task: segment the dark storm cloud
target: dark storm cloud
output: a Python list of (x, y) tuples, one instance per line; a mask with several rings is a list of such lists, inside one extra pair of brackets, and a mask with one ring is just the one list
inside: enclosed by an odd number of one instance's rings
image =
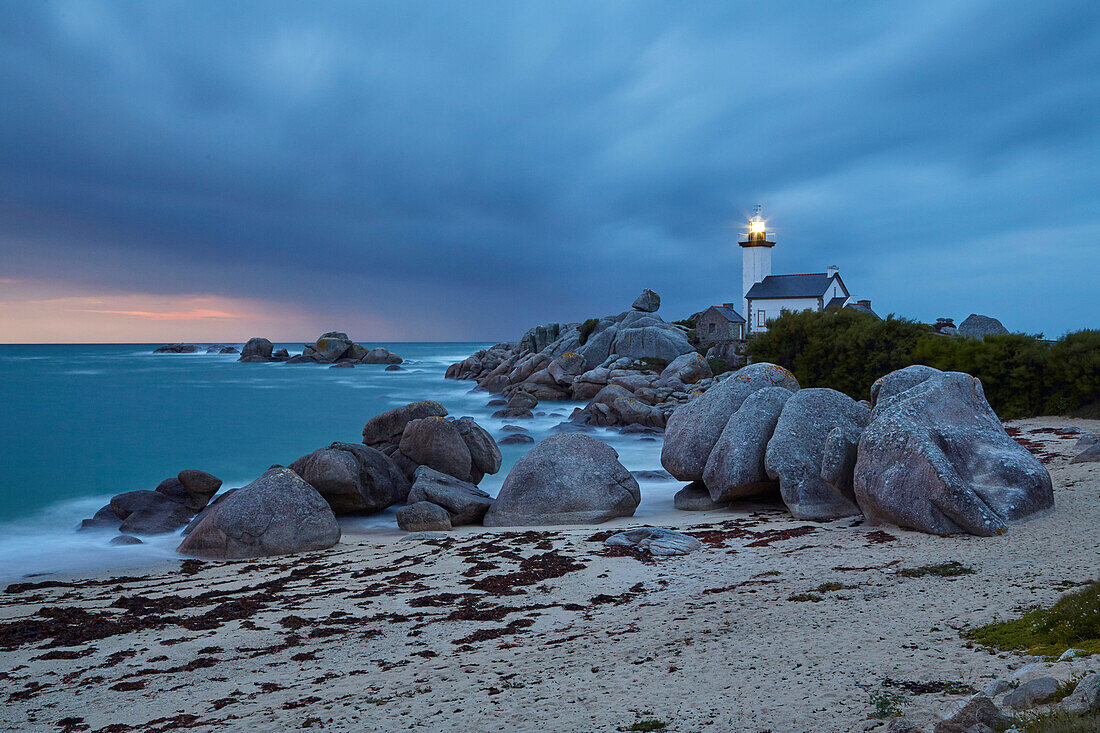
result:
[(0, 267), (6, 277), (50, 280), (144, 293), (229, 295), (285, 301), (322, 314), (372, 313), (393, 326), (388, 338), (513, 338), (534, 321), (581, 318), (624, 308), (643, 285), (660, 290), (670, 318), (740, 296), (740, 253), (731, 243), (752, 204), (763, 201), (779, 234), (775, 271), (819, 270), (837, 263), (854, 292), (874, 299), (878, 309), (923, 318), (991, 311), (1016, 328), (1052, 333), (1094, 324), (1100, 228), (1100, 9), (1092, 3), (895, 3), (690, 5), (645, 3), (96, 3), (8, 3), (0, 27)]

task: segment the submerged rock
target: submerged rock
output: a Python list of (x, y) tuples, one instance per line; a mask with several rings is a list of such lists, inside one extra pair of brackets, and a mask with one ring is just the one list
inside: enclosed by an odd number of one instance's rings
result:
[(615, 517), (632, 516), (640, 501), (640, 486), (630, 473), (618, 460), (618, 454), (609, 446), (583, 434), (561, 433), (543, 440), (517, 462), (506, 478), (496, 500), (483, 518), (486, 526), (507, 526), (599, 523)]
[(176, 550), (181, 554), (216, 559), (242, 559), (330, 548), (340, 540), (340, 529), (332, 510), (322, 496), (294, 472), (286, 468), (274, 467), (254, 481), (213, 505), (208, 513), (190, 532)]
[(109, 504), (96, 511), (92, 518), (82, 520), (81, 524), (78, 530), (101, 529), (117, 529), (120, 525), (122, 520), (112, 509)]
[(162, 353), (185, 354), (195, 353), (198, 351), (198, 347), (193, 344), (176, 343), (164, 345), (155, 349), (153, 353)]
[(123, 546), (144, 544), (142, 540), (131, 535), (121, 534), (111, 539), (109, 544), (113, 546)]

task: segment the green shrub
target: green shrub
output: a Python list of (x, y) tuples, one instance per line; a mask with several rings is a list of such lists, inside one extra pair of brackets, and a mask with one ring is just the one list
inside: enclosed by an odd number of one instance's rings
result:
[(712, 373), (717, 376), (718, 375), (732, 370), (733, 368), (723, 357), (714, 357), (707, 360)]
[(598, 318), (589, 318), (582, 323), (579, 328), (579, 342), (581, 345), (585, 345), (589, 337), (600, 321)]
[(880, 690), (871, 693), (870, 700), (874, 710), (869, 717), (877, 719), (884, 719), (901, 716), (903, 713), (902, 709), (908, 702), (908, 697), (900, 693), (884, 690)]
[(1094, 653), (1100, 653), (1100, 582), (1093, 582), (1084, 588), (1065, 595), (1049, 608), (1038, 608), (1023, 614), (1019, 618), (978, 627), (965, 632), (965, 637), (985, 646), (1005, 651), (1017, 651), (1035, 655), (1059, 656), (1069, 648), (1077, 648)]
[(923, 364), (947, 371), (962, 371), (980, 379), (988, 402), (1001, 418), (1006, 419), (1043, 414), (1100, 415), (1100, 330), (1084, 330), (1068, 334), (1053, 342), (1023, 334), (988, 335), (983, 339), (945, 337), (934, 334), (929, 326), (890, 315), (884, 320), (848, 309), (820, 312), (785, 313), (769, 323), (769, 331), (752, 337), (747, 346), (752, 362), (773, 362), (790, 370), (804, 387), (830, 387), (857, 399), (865, 399), (873, 382), (890, 371), (914, 364)]
[(914, 345), (920, 337), (931, 332), (929, 327), (915, 322), (890, 316), (883, 320), (849, 309), (831, 311), (784, 313), (769, 324), (769, 330), (752, 337), (747, 346), (753, 362), (773, 362), (790, 370), (804, 387), (828, 387), (843, 392), (856, 399), (867, 399), (872, 383), (886, 373), (914, 363), (912, 355)]

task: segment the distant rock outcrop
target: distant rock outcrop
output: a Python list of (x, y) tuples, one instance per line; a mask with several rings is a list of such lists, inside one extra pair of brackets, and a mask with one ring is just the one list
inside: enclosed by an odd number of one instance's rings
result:
[[(660, 305), (659, 295), (648, 289), (634, 303), (632, 309), (619, 314), (572, 324), (555, 323), (531, 328), (517, 343), (500, 343), (448, 367), (447, 378), (475, 380), (482, 389), (513, 399), (522, 393), (538, 401), (590, 400), (611, 384), (627, 391), (621, 404), (605, 398), (572, 416), (574, 422), (596, 425), (640, 425), (660, 429), (673, 409), (689, 399), (687, 385), (706, 387), (713, 378), (709, 365), (696, 351), (683, 327), (665, 322), (656, 313)], [(498, 413), (498, 417), (528, 417), (532, 406), (510, 404)]]
[(987, 335), (994, 335), (1009, 334), (1008, 330), (997, 318), (976, 314), (971, 314), (957, 327), (957, 331), (960, 336), (980, 339)]
[(396, 365), (404, 362), (401, 357), (382, 347), (370, 349), (351, 340), (346, 333), (333, 331), (324, 333), (314, 343), (304, 344), (302, 354), (291, 356), (284, 348), (273, 353), (273, 346), (269, 340), (261, 338), (250, 339), (241, 352), (240, 362), (262, 362), (281, 361), (290, 364), (323, 364), (339, 366), (361, 364), (375, 364)]
[(199, 349), (197, 345), (193, 344), (176, 343), (174, 344), (169, 344), (158, 347), (153, 353), (158, 353), (185, 354), (196, 353)]

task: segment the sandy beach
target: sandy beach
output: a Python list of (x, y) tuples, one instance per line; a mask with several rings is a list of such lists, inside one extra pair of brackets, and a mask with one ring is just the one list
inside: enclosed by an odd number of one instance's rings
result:
[[(129, 577), (32, 578), (0, 593), (0, 671), (5, 699), (0, 715), (3, 730), (50, 731), (286, 730), (308, 728), (341, 731), (614, 731), (657, 718), (673, 731), (843, 731), (883, 729), (884, 721), (871, 719), (870, 693), (884, 689), (906, 694), (905, 716), (928, 729), (966, 691), (1015, 674), (1032, 662), (1059, 679), (1100, 669), (1100, 658), (1087, 657), (1053, 663), (971, 647), (959, 631), (1056, 600), (1061, 593), (1095, 578), (1100, 567), (1100, 463), (1068, 464), (1076, 438), (1060, 427), (1100, 432), (1100, 421), (1040, 418), (1009, 423), (1047, 466), (1054, 480), (1056, 510), (994, 538), (934, 536), (848, 519), (825, 523), (795, 522), (778, 501), (745, 503), (724, 511), (617, 520), (600, 526), (501, 530), (465, 526), (447, 535), (407, 535), (397, 532), (347, 533), (333, 551), (224, 564), (181, 559)], [(657, 558), (601, 543), (611, 532), (643, 524), (680, 529), (702, 540), (705, 550), (683, 557)], [(906, 577), (900, 570), (956, 560), (975, 572), (957, 577)]]

